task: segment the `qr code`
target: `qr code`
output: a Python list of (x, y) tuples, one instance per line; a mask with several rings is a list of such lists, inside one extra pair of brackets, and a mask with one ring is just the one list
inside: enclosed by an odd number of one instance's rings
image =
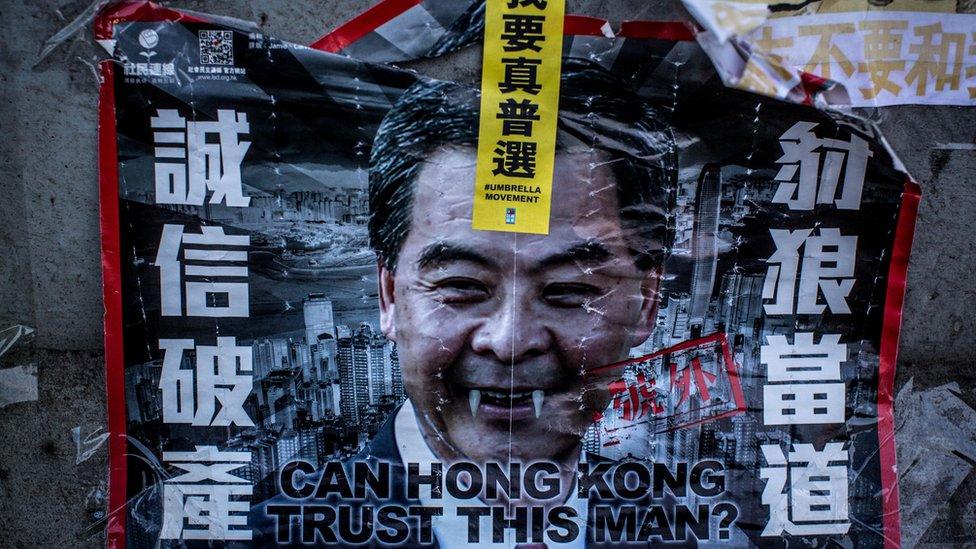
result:
[(200, 60), (201, 64), (224, 65), (234, 65), (233, 42), (233, 31), (225, 30), (199, 30)]

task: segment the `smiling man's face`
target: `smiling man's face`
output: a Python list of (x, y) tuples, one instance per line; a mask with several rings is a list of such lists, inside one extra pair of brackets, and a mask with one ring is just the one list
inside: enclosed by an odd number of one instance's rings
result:
[(417, 177), (410, 230), (400, 250), (395, 273), (380, 268), (381, 322), (384, 332), (396, 342), (405, 386), (427, 440), (443, 460), (570, 460), (595, 413), (604, 411), (610, 399), (606, 386), (613, 373), (591, 375), (592, 369), (625, 359), (630, 348), (643, 342), (651, 332), (656, 312), (659, 272), (638, 270), (627, 248), (618, 215), (617, 192), (613, 174), (598, 152), (557, 152), (549, 236), (472, 230), (472, 194), (476, 160), (475, 150), (465, 147), (444, 147), (433, 152), (421, 166)]

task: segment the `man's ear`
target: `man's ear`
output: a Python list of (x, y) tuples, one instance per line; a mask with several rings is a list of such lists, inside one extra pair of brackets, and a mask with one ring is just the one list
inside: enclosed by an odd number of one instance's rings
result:
[(656, 267), (646, 272), (642, 280), (640, 289), (641, 297), (641, 306), (638, 321), (634, 328), (631, 347), (636, 347), (644, 343), (652, 334), (656, 325), (659, 301), (660, 283), (663, 271), (662, 267)]
[(380, 328), (387, 338), (396, 342), (396, 333), (395, 310), (394, 304), (395, 298), (394, 274), (383, 265), (382, 261), (377, 261), (378, 277), (378, 288), (380, 311)]

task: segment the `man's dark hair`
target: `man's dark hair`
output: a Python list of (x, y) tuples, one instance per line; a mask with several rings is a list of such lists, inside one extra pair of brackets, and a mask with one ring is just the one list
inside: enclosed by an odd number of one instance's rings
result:
[[(648, 270), (662, 264), (672, 231), (671, 207), (675, 196), (677, 162), (673, 135), (658, 113), (619, 79), (595, 64), (583, 60), (565, 59), (561, 80), (557, 150), (574, 141), (605, 153), (616, 182), (623, 236), (639, 269)], [(382, 121), (374, 141), (369, 168), (369, 235), (371, 245), (383, 265), (395, 272), (399, 251), (409, 232), (415, 182), (422, 162), (441, 146), (477, 146), (481, 94), (472, 88), (449, 82), (422, 80), (406, 90)]]

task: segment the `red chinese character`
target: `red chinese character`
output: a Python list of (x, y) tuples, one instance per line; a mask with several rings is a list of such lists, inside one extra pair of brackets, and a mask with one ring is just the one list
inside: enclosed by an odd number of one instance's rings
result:
[(708, 387), (714, 383), (717, 377), (716, 375), (703, 370), (699, 358), (696, 357), (690, 360), (690, 365), (677, 373), (677, 364), (674, 363), (670, 364), (670, 372), (671, 386), (672, 392), (676, 388), (680, 393), (680, 397), (675, 406), (676, 408), (682, 404), (691, 394), (692, 388), (691, 386), (692, 378), (703, 403), (707, 403), (710, 399), (710, 395)]
[(647, 380), (644, 373), (638, 373), (636, 384), (628, 386), (626, 380), (619, 380), (611, 383), (609, 387), (613, 401), (614, 410), (622, 409), (622, 419), (629, 421), (640, 419), (649, 413), (655, 415), (663, 412), (663, 406), (657, 401), (654, 390), (656, 379)]

